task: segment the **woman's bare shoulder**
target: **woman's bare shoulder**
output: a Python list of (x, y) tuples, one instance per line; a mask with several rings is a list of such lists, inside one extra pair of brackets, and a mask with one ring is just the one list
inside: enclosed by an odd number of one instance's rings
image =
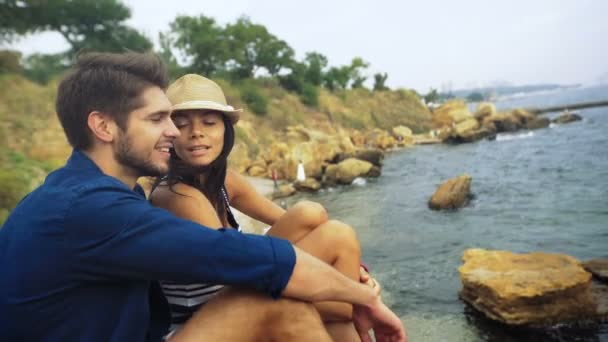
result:
[(192, 186), (182, 183), (177, 183), (170, 186), (166, 184), (159, 185), (152, 193), (149, 200), (155, 205), (163, 207), (169, 207), (185, 201), (189, 201), (202, 199), (204, 196), (199, 190)]

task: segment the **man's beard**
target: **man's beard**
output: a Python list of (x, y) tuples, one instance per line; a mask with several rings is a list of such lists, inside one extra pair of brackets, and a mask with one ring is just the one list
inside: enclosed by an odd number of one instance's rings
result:
[(148, 176), (162, 176), (166, 174), (168, 170), (167, 166), (164, 167), (154, 164), (149, 160), (144, 159), (135, 152), (131, 151), (133, 146), (131, 137), (126, 134), (121, 134), (121, 138), (119, 140), (117, 148), (114, 152), (114, 155), (117, 161), (124, 166), (133, 170), (137, 177)]

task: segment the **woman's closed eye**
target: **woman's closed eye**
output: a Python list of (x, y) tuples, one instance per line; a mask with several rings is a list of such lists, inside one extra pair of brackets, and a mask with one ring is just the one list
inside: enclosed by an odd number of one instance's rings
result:
[(174, 117), (173, 120), (174, 123), (177, 128), (181, 128), (186, 126), (189, 125), (189, 121), (187, 118), (181, 117)]

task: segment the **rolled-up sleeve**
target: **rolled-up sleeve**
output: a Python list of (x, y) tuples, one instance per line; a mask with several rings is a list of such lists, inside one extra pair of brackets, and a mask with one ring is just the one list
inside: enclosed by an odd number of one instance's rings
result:
[(147, 201), (131, 190), (108, 180), (97, 184), (90, 184), (80, 189), (66, 216), (66, 226), (69, 231), (66, 241), (72, 253), (74, 273), (79, 277), (92, 280), (102, 278), (113, 279), (117, 277), (156, 280), (169, 280), (179, 282), (199, 282), (249, 286), (277, 298), (286, 286), (292, 274), (296, 259), (294, 249), (288, 241), (272, 237), (238, 233), (235, 229), (214, 230), (177, 217), (165, 210), (151, 206)]

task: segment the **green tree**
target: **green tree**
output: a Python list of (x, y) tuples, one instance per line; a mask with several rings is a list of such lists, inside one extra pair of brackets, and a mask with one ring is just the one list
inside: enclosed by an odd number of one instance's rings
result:
[(385, 83), (388, 77), (388, 73), (378, 73), (374, 74), (374, 83), (373, 90), (376, 91), (381, 91), (390, 89), (385, 85)]
[(26, 77), (40, 84), (46, 84), (50, 79), (66, 70), (68, 67), (65, 62), (65, 54), (32, 54), (25, 59), (24, 64), (24, 69)]
[(348, 67), (349, 71), (349, 77), (351, 80), (351, 88), (362, 88), (364, 83), (367, 78), (361, 74), (363, 70), (367, 69), (369, 66), (369, 64), (359, 57), (355, 57), (352, 61), (350, 66)]
[(305, 69), (304, 75), (306, 80), (313, 85), (318, 86), (322, 85), (324, 76), (324, 70), (327, 66), (328, 62), (327, 58), (323, 55), (319, 53), (315, 52), (310, 52), (306, 54), (304, 61)]
[(288, 67), (293, 61), (294, 51), (287, 43), (279, 39), (273, 35), (262, 25), (252, 23), (248, 17), (241, 17), (233, 24), (226, 25), (225, 32), (228, 48), (230, 52), (230, 60), (229, 67), (238, 78), (252, 78), (259, 68), (265, 68), (268, 73), (273, 76), (277, 75), (281, 69)]
[(9, 50), (0, 50), (0, 73), (22, 73), (22, 67), (20, 63), (21, 53), (17, 51)]
[(226, 63), (229, 58), (228, 48), (225, 35), (223, 28), (218, 25), (213, 18), (200, 15), (199, 17), (179, 16), (170, 24), (170, 31), (163, 35), (165, 41), (164, 44), (169, 48), (174, 47), (189, 59), (190, 63), (186, 66), (188, 71), (199, 73), (209, 77), (220, 71), (224, 70)]
[(437, 102), (439, 99), (439, 95), (437, 89), (433, 88), (431, 88), (429, 92), (423, 97), (425, 101), (426, 104), (433, 103)]
[(2, 5), (3, 18), (0, 22), (0, 40), (7, 41), (15, 41), (20, 35), (45, 31), (54, 31), (61, 34), (72, 47), (68, 54), (72, 55), (84, 50), (109, 51), (123, 51), (127, 50), (140, 51), (149, 50), (152, 46), (151, 42), (139, 32), (127, 26), (123, 22), (131, 17), (130, 9), (118, 0), (82, 0), (78, 1), (68, 0), (32, 0), (28, 1), (14, 0), (3, 0)]
[(362, 71), (370, 65), (357, 56), (352, 60), (350, 65), (338, 67), (331, 67), (325, 75), (324, 82), (325, 87), (332, 91), (338, 89), (346, 89), (350, 86), (352, 88), (359, 88), (363, 87), (363, 83), (368, 78), (362, 75)]

